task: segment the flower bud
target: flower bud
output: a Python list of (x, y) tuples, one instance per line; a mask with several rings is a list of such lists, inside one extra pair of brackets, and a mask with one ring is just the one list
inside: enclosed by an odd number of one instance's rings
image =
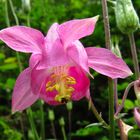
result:
[(115, 35), (112, 39), (111, 51), (119, 57), (122, 58), (121, 52), (119, 48), (119, 38), (116, 36)]
[(127, 139), (128, 135), (128, 132), (133, 129), (133, 127), (125, 123), (120, 119), (119, 122), (120, 127), (121, 125), (122, 137), (124, 140)]
[(139, 106), (140, 104), (140, 78), (138, 81), (137, 79), (134, 83), (134, 89), (138, 102)]
[(66, 105), (68, 111), (71, 111), (73, 107), (72, 102), (68, 102)]
[(64, 126), (65, 124), (64, 118), (62, 116), (59, 120), (59, 122), (60, 126)]
[(30, 0), (22, 0), (22, 5), (24, 12), (28, 12), (26, 13), (30, 12), (31, 8), (30, 4)]
[(140, 109), (136, 107), (135, 109), (134, 107), (134, 117), (137, 124), (140, 129)]
[(126, 34), (132, 33), (138, 29), (139, 27), (139, 19), (137, 14), (135, 10), (131, 1), (132, 0), (117, 0), (116, 3), (115, 8), (115, 12), (117, 25), (118, 27), (121, 31), (122, 32)]
[(54, 112), (53, 110), (48, 110), (48, 117), (50, 121), (54, 121), (55, 117)]

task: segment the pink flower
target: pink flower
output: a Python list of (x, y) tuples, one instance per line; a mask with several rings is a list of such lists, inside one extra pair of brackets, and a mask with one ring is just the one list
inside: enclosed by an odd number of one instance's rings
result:
[(140, 129), (140, 108), (136, 107), (134, 109), (134, 116), (136, 123)]
[(86, 74), (90, 74), (89, 67), (93, 69), (102, 74), (112, 78), (124, 78), (132, 74), (131, 70), (128, 67), (124, 61), (112, 53), (108, 50), (103, 48), (99, 48), (91, 47), (85, 49), (79, 40), (81, 38), (90, 35), (94, 30), (96, 22), (98, 18), (94, 17), (92, 18), (83, 19), (77, 20), (72, 20), (59, 25), (55, 23), (51, 26), (45, 38), (42, 33), (37, 30), (28, 27), (20, 26), (16, 26), (4, 29), (0, 31), (0, 39), (6, 43), (9, 47), (17, 51), (28, 53), (32, 53), (29, 63), (29, 67), (22, 72), (17, 79), (14, 89), (12, 97), (12, 111), (20, 111), (32, 105), (36, 100), (40, 98), (49, 104), (53, 105), (62, 104), (70, 100), (79, 100), (84, 97), (89, 97), (89, 89), (90, 81)]

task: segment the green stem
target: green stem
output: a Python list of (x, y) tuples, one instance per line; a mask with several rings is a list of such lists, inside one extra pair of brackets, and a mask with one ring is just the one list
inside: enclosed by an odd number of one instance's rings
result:
[(124, 103), (131, 88), (132, 87), (134, 86), (134, 82), (131, 82), (127, 87), (124, 92), (121, 105), (119, 105), (116, 111), (115, 116), (119, 116), (118, 115), (121, 111), (124, 106)]
[[(109, 121), (110, 127), (109, 131), (110, 135), (110, 140), (115, 140), (115, 129), (114, 114), (114, 89), (113, 80), (109, 78), (108, 77), (109, 92)], [(108, 14), (107, 0), (102, 0), (102, 6), (103, 14), (104, 22), (105, 36), (106, 48), (111, 49), (111, 41), (110, 28)]]
[(52, 133), (53, 136), (55, 140), (57, 139), (55, 130), (54, 121), (51, 121)]
[(31, 26), (30, 23), (30, 11), (27, 15), (27, 26), (30, 27)]
[[(10, 7), (15, 20), (17, 26), (18, 24), (19, 26), (19, 21), (14, 8), (12, 0), (9, 0)], [(20, 58), (20, 56), (18, 52), (16, 52), (17, 59), (19, 67), (19, 71), (21, 72), (23, 68), (22, 69), (22, 64)]]
[[(27, 114), (29, 118), (29, 120), (33, 134), (34, 134), (35, 140), (39, 140), (39, 137), (37, 132), (36, 129), (33, 118), (32, 113), (33, 113), (30, 107), (27, 111)], [(12, 0), (9, 0), (10, 7), (13, 15), (15, 19), (16, 25), (19, 25), (19, 21), (15, 11), (14, 6)], [(21, 72), (23, 68), (22, 69), (22, 64), (20, 58), (20, 56), (18, 52), (16, 52), (16, 54), (17, 58), (20, 71)]]
[(110, 79), (108, 80), (109, 90), (109, 117), (110, 131), (110, 140), (115, 140), (115, 129), (114, 114), (114, 85), (112, 84), (114, 84), (112, 79)]
[[(5, 15), (6, 23), (7, 27), (10, 27), (10, 23), (8, 11), (8, 4), (7, 0), (5, 0)], [(23, 139), (26, 140), (25, 135), (24, 136), (25, 132), (25, 131), (23, 123), (23, 118), (22, 113), (20, 117), (20, 122), (21, 130), (23, 134)], [(20, 62), (17, 64), (21, 64), (19, 66), (20, 72), (22, 70), (21, 63)], [(16, 52), (17, 56), (18, 57), (18, 55)], [(18, 60), (18, 58), (16, 59)]]
[(45, 125), (44, 116), (44, 111), (43, 107), (44, 103), (43, 101), (40, 101), (40, 105), (41, 115), (41, 136), (42, 140), (45, 140), (45, 126), (44, 123)]
[[(128, 140), (127, 135), (125, 135), (123, 126), (122, 121), (121, 119), (118, 119), (117, 122), (119, 128), (120, 134), (120, 139), (123, 140)], [(116, 110), (117, 110), (119, 106), (118, 101), (118, 97), (117, 84), (117, 79), (114, 79), (114, 94), (115, 102), (115, 106)]]
[(17, 26), (18, 24), (19, 26), (19, 21), (14, 8), (12, 0), (9, 0), (9, 2), (12, 12), (13, 15)]
[(8, 5), (7, 0), (5, 0), (5, 14), (6, 24), (8, 28), (10, 26), (10, 22), (8, 12)]
[(92, 103), (92, 99), (90, 99), (90, 103), (92, 111), (99, 122), (103, 124), (106, 128), (109, 128), (109, 126), (104, 120), (98, 112), (93, 102)]
[(23, 69), (22, 64), (20, 58), (20, 56), (18, 52), (16, 52), (16, 55), (19, 67), (19, 71), (22, 72)]
[(119, 107), (118, 100), (118, 93), (117, 89), (118, 79), (114, 79), (113, 83), (114, 81), (114, 93), (115, 105), (116, 111), (118, 107)]
[(138, 60), (136, 48), (134, 36), (133, 32), (132, 34), (131, 32), (128, 36), (129, 38), (131, 49), (132, 56), (133, 62), (135, 73), (136, 78), (137, 80), (140, 76), (140, 73)]
[(66, 135), (66, 134), (64, 126), (61, 126), (61, 129), (63, 137), (64, 140), (67, 140)]
[(34, 140), (39, 140), (40, 139), (36, 130), (36, 129), (33, 118), (33, 113), (30, 107), (29, 109), (28, 107), (27, 112), (28, 116), (31, 127), (32, 131), (34, 135)]
[(69, 140), (71, 140), (71, 123), (72, 125), (71, 118), (71, 110), (68, 111), (68, 115), (69, 127)]

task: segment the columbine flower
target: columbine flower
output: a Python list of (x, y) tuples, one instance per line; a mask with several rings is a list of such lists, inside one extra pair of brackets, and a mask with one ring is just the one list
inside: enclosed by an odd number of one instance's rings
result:
[(140, 104), (140, 78), (134, 82), (134, 90), (137, 98), (138, 104), (139, 106)]
[(134, 115), (136, 123), (140, 129), (140, 108), (136, 107), (134, 109)]
[(100, 73), (112, 78), (124, 78), (132, 74), (131, 70), (127, 66), (124, 61), (113, 54), (108, 50), (103, 48), (99, 48), (91, 47), (85, 49), (78, 39), (90, 35), (94, 30), (97, 19), (97, 17), (93, 17), (95, 18), (90, 18), (78, 20), (72, 20), (59, 25), (55, 23), (51, 26), (45, 38), (42, 33), (37, 30), (28, 27), (22, 26), (16, 26), (4, 29), (0, 31), (0, 39), (6, 43), (9, 47), (17, 51), (28, 53), (32, 53), (29, 63), (29, 67), (22, 72), (17, 79), (14, 89), (12, 99), (12, 111), (20, 111), (32, 105), (36, 100), (40, 98), (49, 104), (54, 105), (61, 104), (65, 103), (70, 100), (79, 100), (84, 97), (89, 97), (89, 89), (90, 81), (86, 74), (90, 74), (89, 67), (93, 68), (95, 70)]

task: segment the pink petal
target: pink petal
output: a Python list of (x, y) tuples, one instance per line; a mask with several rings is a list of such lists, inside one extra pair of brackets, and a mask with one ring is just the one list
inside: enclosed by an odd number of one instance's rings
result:
[(54, 23), (50, 28), (48, 31), (47, 36), (46, 35), (47, 42), (51, 43), (51, 42), (55, 43), (55, 41), (59, 38), (58, 29), (59, 26), (58, 23)]
[(89, 72), (88, 61), (88, 57), (84, 47), (83, 46), (80, 41), (75, 41), (73, 44), (68, 47), (67, 51), (68, 55), (72, 60), (75, 64), (76, 62), (76, 65), (78, 65), (84, 70), (87, 72)]
[(29, 66), (32, 68), (34, 68), (40, 61), (42, 57), (42, 55), (40, 54), (32, 54), (29, 60)]
[(137, 107), (135, 107), (134, 110), (134, 114), (135, 120), (139, 128), (140, 128), (140, 109)]
[(43, 48), (44, 38), (43, 34), (39, 31), (38, 30), (27, 27), (21, 26), (15, 26), (11, 27), (4, 29), (0, 31), (0, 39), (4, 42), (11, 48), (17, 51), (24, 52), (32, 53), (36, 53), (41, 52), (41, 48)]
[(50, 74), (48, 70), (46, 69), (37, 70), (36, 67), (32, 70), (31, 75), (31, 87), (34, 94), (40, 94), (40, 92), (44, 82), (45, 82), (47, 76)]
[(16, 82), (13, 93), (12, 98), (12, 112), (21, 111), (29, 107), (30, 106), (39, 98), (38, 95), (34, 95), (32, 92), (31, 87), (31, 70), (32, 69), (28, 68), (24, 70), (19, 76), (16, 81)]
[(129, 68), (124, 61), (115, 55), (110, 51), (106, 49), (102, 48), (88, 47), (90, 48), (86, 48), (86, 50), (88, 57), (88, 63), (89, 67), (93, 68), (96, 71), (113, 79), (118, 78), (125, 78), (132, 74), (131, 70)]
[(75, 90), (72, 95), (72, 100), (76, 100), (75, 101), (82, 99), (83, 97), (87, 97), (89, 95), (87, 94), (89, 91), (90, 82), (89, 79), (83, 71), (77, 67), (71, 67), (69, 70), (69, 75), (75, 78), (76, 80), (76, 84), (74, 85), (73, 86)]
[(84, 19), (72, 20), (64, 23), (60, 25), (59, 29), (59, 33), (60, 37), (61, 38), (64, 45), (65, 46), (67, 46), (73, 42), (73, 41), (78, 40), (83, 37), (90, 35), (94, 31), (95, 25), (98, 19), (98, 16), (96, 16), (96, 17)]
[(42, 54), (42, 58), (37, 68), (38, 69), (42, 69), (51, 67), (56, 66), (64, 65), (68, 63), (69, 59), (68, 58), (65, 50), (63, 46), (60, 38), (59, 37), (57, 29), (58, 31), (58, 24), (56, 23), (51, 26), (45, 39), (45, 46), (44, 50)]
[[(47, 104), (52, 105), (61, 105), (62, 103), (55, 101), (55, 97), (57, 94), (57, 92), (55, 91), (45, 93), (47, 92), (45, 90), (40, 96), (40, 98), (46, 102)], [(46, 87), (42, 88), (45, 89), (45, 88)]]

